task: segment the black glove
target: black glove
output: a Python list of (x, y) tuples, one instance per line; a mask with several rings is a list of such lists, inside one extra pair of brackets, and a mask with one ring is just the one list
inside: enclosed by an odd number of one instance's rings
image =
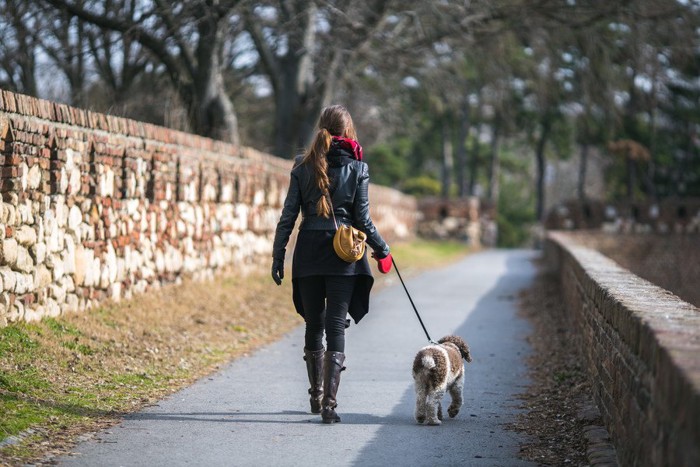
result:
[(282, 259), (274, 258), (272, 264), (271, 272), (272, 278), (277, 285), (281, 285), (282, 281), (284, 277), (284, 260)]

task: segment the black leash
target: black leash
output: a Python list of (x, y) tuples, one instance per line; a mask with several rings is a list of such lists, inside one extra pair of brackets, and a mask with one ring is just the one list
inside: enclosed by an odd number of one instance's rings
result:
[(406, 287), (398, 268), (394, 259), (392, 255), (392, 263), (396, 271), (402, 285), (418, 319), (428, 340), (432, 344), (438, 344), (432, 340), (423, 322), (408, 290)]

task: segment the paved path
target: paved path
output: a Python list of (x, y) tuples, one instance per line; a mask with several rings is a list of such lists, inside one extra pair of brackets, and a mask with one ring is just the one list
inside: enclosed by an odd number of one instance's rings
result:
[(505, 430), (503, 425), (514, 419), (519, 402), (516, 396), (526, 385), (524, 358), (530, 350), (524, 339), (529, 331), (528, 324), (516, 316), (516, 294), (531, 282), (534, 270), (530, 262), (533, 252), (492, 250), (472, 255), (452, 266), (415, 277), (406, 283), (433, 339), (456, 332), (468, 341), (475, 361), (467, 367), (463, 412), (439, 427), (419, 426), (413, 421), (414, 395), (410, 372), (415, 352), (427, 342), (399, 282), (373, 295), (370, 314), (357, 326), (353, 325), (347, 331), (346, 366), (338, 395), (341, 424), (323, 425), (319, 417), (308, 413), (307, 380), (302, 354), (303, 330), (299, 328), (278, 342), (232, 363), (220, 372), (123, 421), (120, 425), (76, 447), (76, 455), (59, 459), (61, 466), (290, 466), (305, 465), (362, 466), (503, 466), (530, 465), (516, 459), (522, 435)]

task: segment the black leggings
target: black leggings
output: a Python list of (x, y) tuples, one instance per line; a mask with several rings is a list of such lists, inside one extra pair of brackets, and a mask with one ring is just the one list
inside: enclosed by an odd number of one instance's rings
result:
[(355, 284), (355, 276), (309, 276), (298, 279), (299, 289), (304, 310), (306, 326), (305, 341), (305, 348), (310, 351), (323, 350), (323, 336), (325, 328), (327, 348), (328, 351), (344, 352), (345, 342), (345, 331), (346, 317)]

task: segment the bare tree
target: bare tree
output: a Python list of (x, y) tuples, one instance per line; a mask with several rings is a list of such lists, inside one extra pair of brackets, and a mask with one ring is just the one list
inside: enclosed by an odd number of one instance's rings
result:
[[(96, 72), (111, 94), (111, 102), (122, 103), (128, 100), (128, 94), (137, 78), (143, 73), (149, 63), (149, 57), (143, 47), (131, 33), (119, 33), (107, 28), (93, 26), (87, 30), (87, 40), (91, 56), (94, 61)], [(132, 0), (128, 2), (109, 3), (104, 6), (114, 8), (113, 16), (135, 19), (138, 17), (137, 0)]]
[(37, 18), (36, 10), (31, 3), (18, 0), (0, 0), (0, 29), (3, 37), (0, 41), (0, 86), (18, 92), (30, 95), (37, 95), (36, 69), (37, 65), (36, 53), (38, 46), (36, 38), (33, 32), (37, 30), (36, 26)]
[(221, 0), (177, 1), (153, 0), (146, 2), (137, 2), (136, 14), (132, 16), (119, 16), (114, 12), (123, 10), (130, 0), (112, 0), (105, 2), (85, 2), (78, 0), (43, 0), (44, 2), (94, 25), (129, 36), (142, 45), (164, 69), (187, 109), (192, 131), (198, 134), (231, 142), (238, 143), (238, 124), (233, 104), (225, 89), (223, 75), (223, 50), (233, 11), (240, 0)]
[(346, 73), (361, 60), (360, 56), (379, 31), (387, 26), (391, 1), (377, 0), (369, 2), (327, 2), (320, 4), (303, 0), (261, 2), (257, 7), (244, 9), (247, 30), (258, 52), (262, 71), (269, 81), (274, 95), (275, 104), (274, 153), (280, 156), (289, 157), (307, 143), (321, 107), (329, 104), (336, 93)]
[[(43, 27), (35, 35), (42, 48), (53, 61), (66, 78), (68, 84), (70, 97), (68, 102), (75, 106), (86, 106), (85, 100), (86, 82), (88, 78), (87, 69), (87, 40), (84, 21), (62, 9), (51, 15), (43, 15)], [(82, 6), (84, 0), (78, 0), (78, 4)]]

